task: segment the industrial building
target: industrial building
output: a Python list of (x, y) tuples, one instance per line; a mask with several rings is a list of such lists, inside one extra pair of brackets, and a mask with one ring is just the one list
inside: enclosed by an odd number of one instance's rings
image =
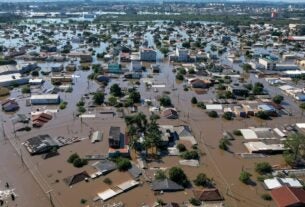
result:
[(31, 103), (31, 104), (36, 105), (53, 104), (59, 104), (60, 102), (60, 96), (57, 94), (43, 94), (41, 95), (32, 95), (30, 99)]
[(0, 86), (5, 87), (13, 86), (16, 85), (20, 85), (27, 84), (29, 82), (29, 78), (27, 77), (22, 77), (20, 73), (15, 73), (13, 74), (5, 75), (1, 75), (0, 78)]

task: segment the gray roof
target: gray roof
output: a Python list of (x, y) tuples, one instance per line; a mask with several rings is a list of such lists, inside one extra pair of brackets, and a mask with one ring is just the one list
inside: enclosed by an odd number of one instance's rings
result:
[(102, 160), (101, 160), (91, 165), (94, 167), (103, 174), (106, 174), (116, 169), (117, 167), (115, 163), (109, 160), (106, 159)]
[(113, 125), (110, 129), (109, 134), (109, 138), (112, 139), (120, 141), (120, 127), (113, 127)]
[(53, 138), (48, 135), (40, 135), (30, 138), (24, 142), (24, 144), (29, 152), (31, 153), (29, 154), (36, 154), (45, 153), (49, 151), (54, 147), (59, 147), (59, 143)]
[(132, 166), (128, 171), (132, 176), (135, 180), (136, 179), (139, 178), (142, 174), (142, 172), (137, 166), (133, 164)]
[(163, 179), (165, 180), (154, 180), (152, 183), (152, 190), (157, 191), (180, 191), (185, 189), (180, 185), (171, 180), (167, 179)]
[(187, 126), (179, 126), (174, 128), (176, 132), (179, 137), (184, 137), (193, 136), (190, 131), (189, 127)]

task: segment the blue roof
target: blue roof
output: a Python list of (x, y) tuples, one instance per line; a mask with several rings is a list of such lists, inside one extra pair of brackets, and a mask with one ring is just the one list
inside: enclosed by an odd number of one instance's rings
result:
[(266, 104), (260, 104), (262, 105), (258, 105), (258, 109), (265, 111), (275, 111), (275, 108), (273, 106)]

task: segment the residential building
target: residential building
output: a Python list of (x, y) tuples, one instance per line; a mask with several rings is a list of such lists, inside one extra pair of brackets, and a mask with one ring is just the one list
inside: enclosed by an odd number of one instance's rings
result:
[(264, 69), (269, 70), (276, 70), (276, 61), (270, 58), (259, 58), (259, 64), (263, 65), (264, 67)]
[(31, 103), (31, 104), (36, 105), (54, 104), (59, 104), (60, 102), (60, 96), (57, 94), (42, 94), (40, 95), (32, 95), (30, 99)]
[(188, 49), (184, 48), (178, 48), (177, 46), (176, 51), (177, 61), (180, 62), (188, 62), (189, 58), (189, 53)]
[(305, 205), (305, 193), (304, 189), (300, 188), (288, 187), (289, 186), (285, 186), (271, 190), (271, 194), (274, 201), (278, 207), (304, 207)]
[(111, 126), (109, 132), (109, 147), (112, 148), (117, 149), (121, 147), (121, 136), (120, 127), (115, 127)]
[(144, 61), (155, 62), (157, 57), (157, 52), (151, 48), (144, 48), (140, 50), (140, 57), (141, 61)]
[(120, 64), (116, 63), (111, 63), (109, 64), (108, 65), (108, 72), (111, 73), (119, 74), (122, 73), (121, 66)]

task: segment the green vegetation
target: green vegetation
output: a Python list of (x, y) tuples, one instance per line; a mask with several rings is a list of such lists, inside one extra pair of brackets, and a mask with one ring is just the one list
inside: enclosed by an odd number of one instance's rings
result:
[(267, 162), (259, 162), (261, 163), (257, 163), (255, 167), (255, 171), (261, 175), (264, 175), (272, 172), (272, 166)]
[(105, 184), (110, 185), (112, 184), (112, 180), (109, 178), (105, 178), (103, 181)]
[(169, 96), (163, 95), (165, 96), (163, 96), (159, 99), (160, 103), (161, 106), (168, 107), (172, 106), (171, 100)]
[(197, 107), (202, 109), (206, 109), (206, 105), (202, 102), (198, 102), (197, 105)]
[(104, 93), (100, 92), (96, 92), (93, 96), (93, 100), (95, 104), (100, 105), (104, 103)]
[(191, 102), (193, 104), (197, 104), (198, 102), (196, 97), (192, 97)]
[(194, 181), (193, 181), (196, 186), (207, 187), (208, 187), (208, 188), (213, 186), (213, 181), (209, 178), (205, 175), (207, 174), (201, 173), (199, 173)]
[(193, 150), (191, 151), (186, 151), (181, 154), (181, 157), (184, 159), (189, 160), (194, 159), (198, 160), (199, 159), (199, 155), (197, 151)]
[(117, 84), (113, 84), (110, 88), (110, 92), (113, 96), (118, 97), (122, 96), (122, 94), (123, 96), (122, 91), (119, 85)]
[(294, 133), (296, 134), (291, 134), (285, 141), (284, 143), (286, 150), (283, 155), (286, 162), (288, 164), (293, 167), (296, 167), (302, 164), (305, 157), (305, 150), (304, 152), (305, 146), (305, 135), (298, 133)]
[(213, 118), (217, 118), (218, 117), (218, 113), (215, 111), (209, 111), (208, 114), (209, 117)]
[(81, 159), (77, 153), (75, 153), (71, 155), (70, 156), (67, 161), (69, 163), (73, 164), (73, 166), (79, 168), (83, 167), (83, 166), (88, 164), (88, 161), (84, 159)]
[(61, 110), (65, 109), (68, 103), (64, 101), (65, 102), (61, 102), (59, 106), (59, 107)]
[(81, 204), (83, 205), (87, 203), (87, 200), (82, 198), (80, 201)]
[(158, 180), (163, 180), (167, 178), (165, 171), (161, 170), (157, 170), (155, 174), (155, 179)]
[(26, 85), (22, 87), (21, 91), (23, 94), (27, 94), (31, 93), (31, 90), (29, 85)]
[(240, 130), (235, 130), (234, 129), (233, 134), (237, 136), (241, 136), (242, 134)]
[(200, 206), (201, 205), (201, 201), (196, 199), (197, 198), (192, 198), (188, 200), (190, 201), (189, 202), (194, 206)]
[(273, 102), (277, 104), (281, 104), (284, 99), (285, 98), (281, 95), (278, 95), (274, 96), (272, 100), (273, 100)]
[(302, 116), (303, 116), (305, 109), (305, 103), (301, 103), (299, 106), (302, 111)]
[(4, 87), (0, 87), (0, 97), (7, 96), (11, 93), (10, 92), (9, 89), (8, 89)]
[(172, 167), (169, 171), (169, 179), (185, 187), (187, 187), (189, 184), (189, 179), (188, 181), (187, 177), (182, 169), (178, 167)]
[(184, 144), (180, 143), (175, 147), (180, 151), (178, 152), (185, 152), (187, 150)]
[(261, 197), (263, 200), (270, 201), (272, 200), (272, 198), (269, 194), (265, 193), (267, 194), (262, 194)]
[(231, 112), (224, 112), (224, 113), (222, 117), (227, 120), (232, 120), (233, 118), (233, 113)]
[(264, 120), (268, 120), (270, 118), (267, 112), (263, 111), (258, 111), (255, 116), (259, 118)]
[(245, 72), (248, 73), (252, 68), (253, 67), (249, 64), (243, 64), (243, 67), (242, 67)]
[(243, 170), (240, 174), (239, 179), (242, 183), (247, 184), (248, 184), (252, 175), (250, 173)]
[(229, 145), (231, 145), (230, 141), (228, 139), (222, 138), (221, 140), (220, 138), (219, 144), (219, 148), (225, 151), (228, 151), (229, 149)]
[(129, 159), (125, 158), (122, 158), (120, 157), (116, 159), (116, 161), (119, 171), (126, 171), (132, 167), (131, 165), (131, 161), (130, 163)]

